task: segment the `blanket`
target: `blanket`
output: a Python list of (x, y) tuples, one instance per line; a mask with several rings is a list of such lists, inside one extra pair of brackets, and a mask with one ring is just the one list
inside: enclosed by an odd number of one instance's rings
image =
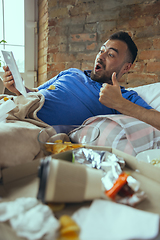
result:
[(15, 103), (16, 107), (10, 111), (6, 120), (6, 123), (2, 122), (0, 124), (0, 167), (6, 167), (16, 165), (22, 163), (31, 161), (37, 158), (43, 157), (44, 154), (40, 147), (37, 137), (40, 130), (47, 127), (49, 125), (40, 120), (37, 116), (37, 112), (40, 110), (43, 105), (45, 100), (43, 95), (38, 92), (27, 93), (27, 99), (23, 95), (17, 96), (2, 94), (0, 96), (0, 104), (3, 104), (3, 97), (7, 97)]
[[(27, 93), (27, 99), (23, 96), (15, 96), (3, 94), (0, 95), (0, 104), (4, 103), (2, 98), (7, 97), (15, 103), (16, 107), (9, 112), (6, 123), (0, 122), (0, 167), (7, 167), (32, 161), (38, 158), (44, 157), (44, 153), (41, 148), (37, 136), (41, 129), (46, 128), (48, 132), (48, 127), (56, 139), (56, 133), (54, 128), (40, 120), (37, 116), (37, 113), (43, 105), (45, 100), (43, 95), (38, 92)], [(100, 135), (96, 141), (96, 142), (90, 144), (101, 146), (111, 146), (112, 148), (116, 148), (131, 155), (136, 156), (140, 152), (149, 149), (157, 148), (160, 142), (160, 131), (145, 123), (134, 118), (119, 114), (117, 115), (100, 115), (86, 119), (82, 125), (89, 125), (98, 127), (100, 130)], [(87, 128), (82, 132), (88, 139), (92, 137), (93, 132), (88, 132)], [(80, 143), (80, 139), (70, 139)], [(81, 140), (84, 136), (80, 136)]]

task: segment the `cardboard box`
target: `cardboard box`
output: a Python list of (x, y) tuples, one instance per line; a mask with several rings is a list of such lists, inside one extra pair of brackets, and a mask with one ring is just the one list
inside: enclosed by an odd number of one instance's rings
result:
[[(141, 185), (141, 189), (144, 190), (147, 195), (147, 198), (137, 205), (136, 208), (146, 211), (160, 214), (160, 206), (159, 202), (160, 196), (160, 169), (149, 164), (144, 162), (138, 162), (135, 157), (131, 156), (120, 151), (109, 147), (104, 147), (86, 146), (87, 148), (91, 148), (97, 150), (108, 151), (115, 154), (120, 157), (123, 157), (127, 165), (126, 170), (130, 172), (132, 176), (138, 180)], [(42, 160), (39, 159), (32, 162), (8, 168), (3, 169), (0, 174), (1, 178), (0, 191), (0, 197), (2, 197), (3, 201), (7, 201), (14, 200), (20, 197), (37, 197), (39, 190), (40, 181), (38, 175), (40, 165)], [(0, 223), (0, 239), (7, 239), (22, 240), (25, 238), (19, 238), (16, 234), (11, 228), (8, 223)], [(86, 202), (78, 203), (67, 203), (65, 209), (54, 214), (58, 218), (63, 214), (72, 215), (74, 211), (78, 210), (81, 206), (88, 206), (91, 204), (91, 200)], [(56, 155), (52, 155), (53, 162), (55, 159), (61, 161), (63, 160), (71, 162), (72, 158), (72, 151), (61, 153)], [(94, 171), (99, 171), (98, 169)]]
[[(144, 162), (138, 162), (135, 157), (132, 156), (115, 149), (108, 147), (86, 146), (87, 148), (91, 148), (96, 150), (100, 150), (112, 152), (118, 156), (123, 157), (126, 162), (127, 166), (126, 170), (130, 172), (132, 176), (138, 180), (141, 185), (141, 189), (144, 190), (147, 195), (147, 199), (143, 201), (136, 206), (137, 209), (141, 209), (147, 211), (160, 214), (160, 206), (159, 202), (160, 196), (160, 169), (149, 164)], [(39, 189), (39, 185), (40, 181), (38, 175), (38, 171), (40, 164), (41, 158), (32, 162), (8, 168), (1, 170), (1, 174), (0, 195), (4, 200), (13, 200), (19, 197), (37, 197)], [(56, 159), (68, 161), (70, 162), (72, 159), (72, 151), (68, 151), (60, 154), (52, 155), (52, 159)]]

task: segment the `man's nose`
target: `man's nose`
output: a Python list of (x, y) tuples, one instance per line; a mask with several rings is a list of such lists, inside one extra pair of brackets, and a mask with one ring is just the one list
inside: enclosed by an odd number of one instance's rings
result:
[(105, 59), (105, 55), (106, 54), (102, 53), (98, 56), (97, 61), (101, 62), (99, 61), (104, 61)]
[(106, 57), (106, 52), (105, 51), (101, 53), (100, 52), (99, 59), (103, 59), (103, 61)]

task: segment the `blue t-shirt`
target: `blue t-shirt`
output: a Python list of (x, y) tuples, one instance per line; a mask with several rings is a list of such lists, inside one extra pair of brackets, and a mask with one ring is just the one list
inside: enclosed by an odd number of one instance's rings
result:
[[(83, 123), (83, 121), (90, 117), (98, 115), (113, 114), (119, 114), (119, 112), (113, 109), (108, 108), (99, 102), (99, 93), (103, 83), (101, 83), (94, 81), (90, 78), (90, 71), (83, 71), (73, 68), (69, 69), (61, 72), (56, 76), (42, 85), (38, 87), (40, 93), (42, 93), (45, 97), (45, 101), (43, 107), (38, 111), (37, 116), (43, 121), (51, 125), (68, 125), (72, 124), (75, 125), (79, 125)], [(121, 87), (122, 96), (127, 99), (147, 109), (152, 109), (135, 91), (128, 91), (123, 87)], [(48, 90), (49, 85), (54, 85), (56, 89), (52, 90)]]

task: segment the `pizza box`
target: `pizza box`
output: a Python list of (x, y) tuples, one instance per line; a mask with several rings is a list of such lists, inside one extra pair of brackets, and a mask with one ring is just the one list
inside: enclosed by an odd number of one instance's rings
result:
[[(43, 182), (42, 179), (42, 162), (44, 163), (48, 157), (54, 163), (59, 163), (63, 166), (63, 170), (61, 173), (61, 175), (55, 174), (54, 179), (49, 179), (54, 181), (50, 184), (50, 188), (59, 188), (60, 185), (57, 185), (60, 179), (64, 179), (61, 183), (62, 187), (66, 180), (63, 174), (68, 169), (72, 168), (73, 169), (69, 172), (71, 181), (67, 180), (69, 184), (75, 182), (74, 191), (76, 188), (76, 181), (73, 181), (73, 175), (76, 179), (75, 173), (73, 168), (79, 169), (83, 166), (80, 164), (76, 164), (72, 163), (72, 151), (65, 152), (50, 156), (43, 159), (39, 159), (32, 162), (27, 163), (7, 168), (1, 169), (0, 176), (0, 196), (3, 201), (7, 201), (14, 200), (20, 197), (35, 197), (45, 202), (45, 192), (41, 195), (40, 190), (41, 184), (45, 182), (45, 188), (49, 187), (48, 186), (48, 182), (47, 176)], [(135, 206), (137, 207), (135, 208), (147, 211), (160, 214), (160, 206), (159, 202), (160, 196), (160, 169), (147, 163), (143, 162), (138, 162), (136, 158), (128, 154), (122, 152), (116, 149), (110, 147), (88, 146), (86, 144), (85, 148), (89, 148), (95, 150), (104, 151), (108, 151), (124, 159), (126, 163), (126, 170), (129, 171), (132, 176), (140, 182), (141, 189), (146, 193), (147, 198)], [(79, 203), (83, 205), (86, 201), (90, 201), (96, 198), (101, 198), (99, 190), (97, 194), (92, 194), (89, 187), (88, 188), (89, 194), (88, 192), (89, 197), (83, 198), (79, 194), (79, 198), (74, 198), (72, 193), (72, 199), (68, 198), (67, 194), (60, 191), (58, 191), (58, 198), (53, 199), (53, 202), (66, 202), (71, 206), (72, 204), (77, 203), (79, 207)], [(101, 177), (100, 170), (94, 169), (89, 173), (91, 177), (91, 181), (90, 182), (94, 181), (95, 174), (98, 183), (95, 187), (98, 189), (100, 183)], [(83, 182), (83, 190), (81, 185), (80, 191), (84, 191), (85, 182)], [(50, 162), (49, 166), (47, 171), (50, 171)], [(93, 186), (92, 182), (89, 186)], [(67, 201), (63, 200), (67, 198)]]

